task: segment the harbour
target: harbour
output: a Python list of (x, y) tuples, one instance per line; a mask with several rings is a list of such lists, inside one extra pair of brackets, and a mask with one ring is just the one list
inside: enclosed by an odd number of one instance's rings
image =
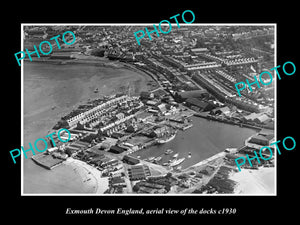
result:
[(158, 157), (161, 157), (157, 164), (165, 166), (169, 166), (170, 160), (174, 159), (173, 156), (177, 154), (176, 159), (185, 158), (185, 160), (179, 164), (184, 169), (189, 167), (214, 155), (224, 151), (228, 148), (238, 148), (244, 145), (244, 140), (257, 132), (255, 129), (245, 128), (238, 127), (234, 125), (222, 123), (216, 121), (212, 121), (199, 117), (192, 116), (193, 126), (185, 130), (179, 130), (173, 140), (167, 143), (158, 145), (153, 145), (148, 148), (137, 151), (131, 154), (131, 155), (147, 161), (152, 157), (150, 161), (151, 161)]

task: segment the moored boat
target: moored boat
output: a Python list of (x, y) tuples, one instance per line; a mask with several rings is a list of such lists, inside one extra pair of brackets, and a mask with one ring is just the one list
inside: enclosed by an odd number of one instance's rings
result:
[(176, 133), (172, 134), (171, 136), (167, 136), (159, 138), (156, 139), (157, 143), (159, 144), (163, 144), (169, 142), (175, 138), (176, 134)]
[(161, 160), (163, 158), (161, 157), (157, 157), (153, 160), (157, 162)]
[(180, 153), (177, 153), (173, 155), (173, 158), (177, 158), (179, 154)]
[(173, 153), (173, 150), (169, 149), (168, 148), (165, 152), (166, 155)]
[(171, 168), (172, 167), (176, 166), (182, 163), (185, 159), (186, 158), (181, 158), (177, 160), (170, 164)]

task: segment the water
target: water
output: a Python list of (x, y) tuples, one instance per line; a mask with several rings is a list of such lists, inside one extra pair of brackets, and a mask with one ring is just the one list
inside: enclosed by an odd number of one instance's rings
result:
[[(152, 146), (148, 149), (144, 149), (134, 153), (135, 156), (139, 155), (142, 159), (161, 156), (163, 158), (159, 162), (160, 165), (170, 160), (174, 154), (178, 153), (178, 159), (185, 157), (185, 161), (181, 165), (183, 169), (195, 164), (216, 154), (223, 151), (227, 148), (234, 148), (243, 146), (245, 139), (256, 133), (257, 131), (228, 124), (212, 121), (197, 117), (192, 117), (193, 122), (193, 127), (184, 131), (178, 131), (175, 139), (165, 144)], [(174, 152), (169, 155), (165, 155), (164, 152), (168, 149), (172, 149)], [(187, 158), (190, 151), (191, 157)]]

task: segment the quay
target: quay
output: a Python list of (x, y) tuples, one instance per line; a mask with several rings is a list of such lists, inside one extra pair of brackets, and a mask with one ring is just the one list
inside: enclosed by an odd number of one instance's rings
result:
[(224, 119), (213, 116), (203, 113), (195, 113), (194, 116), (203, 118), (209, 120), (220, 122), (227, 123), (227, 124), (236, 125), (242, 127), (244, 127), (257, 130), (259, 131), (264, 127), (260, 127), (244, 123), (240, 123), (232, 121), (233, 120)]
[(33, 155), (31, 158), (35, 163), (49, 170), (50, 170), (60, 165), (64, 160), (52, 157), (52, 156), (47, 154), (41, 153), (43, 154)]

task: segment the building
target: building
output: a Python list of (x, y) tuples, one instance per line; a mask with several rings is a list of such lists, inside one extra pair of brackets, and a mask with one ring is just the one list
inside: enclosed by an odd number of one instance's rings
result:
[(229, 116), (231, 112), (229, 108), (230, 107), (224, 106), (226, 107), (218, 108), (213, 110), (214, 114), (219, 115)]
[(176, 92), (174, 97), (175, 97), (176, 100), (183, 101), (189, 98), (203, 98), (208, 96), (209, 95), (207, 91), (204, 89), (200, 90), (196, 90), (180, 92)]
[(249, 122), (264, 123), (270, 121), (270, 119), (266, 114), (262, 113), (252, 113), (248, 115), (243, 117), (243, 119), (245, 122)]
[(167, 126), (161, 126), (163, 127), (158, 127), (155, 129), (150, 133), (150, 137), (161, 137), (167, 134), (170, 134), (171, 132), (171, 128)]
[(129, 178), (131, 181), (138, 180), (143, 180), (147, 178), (149, 176), (151, 176), (150, 170), (148, 166), (144, 165), (135, 165), (137, 166), (133, 166), (129, 168), (128, 167), (128, 172)]
[(127, 101), (131, 98), (125, 95), (121, 95), (123, 96), (116, 97), (109, 100), (105, 102), (100, 103), (100, 104), (85, 111), (83, 110), (76, 110), (72, 112), (68, 115), (62, 118), (62, 120), (66, 121), (70, 127), (76, 126), (79, 121), (82, 124), (84, 124), (103, 115), (107, 113), (107, 109), (112, 108), (110, 107), (115, 106), (119, 103), (122, 103)]
[(185, 100), (187, 106), (194, 108), (195, 110), (202, 111), (209, 111), (213, 109), (214, 107), (215, 106), (208, 102), (205, 102), (201, 100), (194, 98), (188, 98), (187, 100), (186, 98), (186, 102)]
[(126, 187), (126, 183), (124, 179), (125, 178), (123, 178), (120, 176), (115, 176), (117, 177), (113, 177), (109, 178), (109, 185), (113, 187)]
[(119, 146), (117, 145), (113, 145), (115, 146), (111, 146), (109, 150), (109, 152), (111, 152), (117, 154), (124, 153), (122, 152), (127, 151), (127, 149)]
[(125, 163), (129, 164), (130, 165), (135, 165), (141, 162), (140, 161), (140, 160), (137, 159), (127, 155), (124, 156), (122, 161)]
[(265, 146), (270, 146), (271, 143), (274, 142), (274, 134), (261, 134), (259, 133), (249, 138), (245, 141), (245, 145), (248, 147), (256, 149), (258, 149), (258, 150)]
[(162, 103), (163, 104), (159, 104), (157, 107), (157, 110), (159, 110), (159, 112), (163, 114), (167, 111), (166, 106), (166, 104)]

